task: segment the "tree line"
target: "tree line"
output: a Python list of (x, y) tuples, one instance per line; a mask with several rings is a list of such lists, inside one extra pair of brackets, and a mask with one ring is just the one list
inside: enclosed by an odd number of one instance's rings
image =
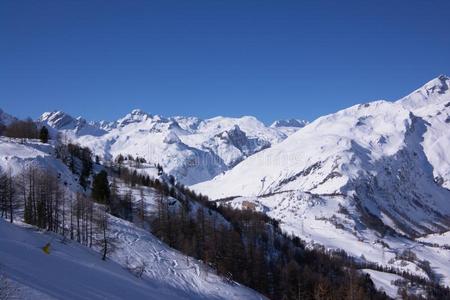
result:
[(40, 139), (44, 143), (48, 143), (49, 137), (49, 132), (46, 126), (42, 126), (41, 125), (39, 129), (37, 125), (33, 120), (29, 119), (23, 120), (18, 120), (13, 122), (7, 126), (4, 125), (0, 126), (0, 135), (12, 138), (27, 139)]
[(189, 256), (202, 260), (231, 283), (235, 281), (250, 287), (272, 299), (387, 299), (385, 295), (376, 291), (369, 276), (362, 275), (347, 261), (330, 253), (307, 249), (300, 239), (285, 235), (280, 229), (277, 222), (260, 213), (248, 210), (235, 210), (225, 206), (217, 206), (208, 200), (207, 196), (200, 195), (179, 184), (173, 186), (145, 175), (140, 175), (135, 171), (122, 168), (119, 177), (130, 185), (144, 185), (155, 189), (156, 211), (141, 213), (149, 224), (150, 231), (170, 246)]
[[(102, 259), (106, 259), (108, 254), (114, 249), (114, 239), (109, 229), (109, 206), (104, 204), (94, 193), (90, 195), (84, 192), (74, 192), (68, 188), (67, 183), (62, 181), (61, 174), (55, 174), (49, 170), (30, 165), (24, 168), (17, 174), (13, 175), (11, 170), (0, 170), (0, 215), (13, 223), (16, 218), (22, 219), (25, 223), (33, 225), (43, 230), (51, 231), (62, 235), (63, 239), (69, 239), (89, 247), (96, 247), (102, 252)], [(94, 185), (93, 190), (99, 189)], [(94, 179), (99, 175), (95, 174)]]

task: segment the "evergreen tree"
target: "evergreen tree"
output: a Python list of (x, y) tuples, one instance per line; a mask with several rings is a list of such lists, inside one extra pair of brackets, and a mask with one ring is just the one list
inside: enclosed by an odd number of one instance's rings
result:
[(92, 196), (97, 202), (101, 203), (106, 204), (109, 202), (110, 194), (110, 190), (109, 186), (108, 177), (106, 171), (103, 170), (94, 176), (92, 188)]
[(116, 160), (115, 160), (119, 165), (123, 164), (123, 163), (125, 159), (123, 155), (121, 154), (119, 154), (116, 158)]
[(43, 126), (40, 130), (39, 134), (39, 138), (42, 143), (48, 143), (49, 137), (49, 132), (47, 128), (45, 127), (47, 126)]
[(163, 175), (164, 171), (162, 166), (158, 163), (157, 166), (158, 174), (159, 176)]
[(80, 186), (82, 186), (85, 191), (87, 187), (87, 183), (86, 178), (83, 174), (81, 176), (80, 174), (79, 181)]

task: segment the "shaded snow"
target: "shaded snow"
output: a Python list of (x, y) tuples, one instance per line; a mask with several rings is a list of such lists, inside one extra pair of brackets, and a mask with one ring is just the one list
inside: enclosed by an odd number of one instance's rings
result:
[(400, 280), (404, 279), (401, 276), (393, 274), (378, 271), (367, 269), (363, 269), (362, 271), (367, 274), (369, 274), (376, 288), (381, 291), (384, 291), (389, 297), (398, 299), (398, 287), (393, 284), (392, 282), (396, 280)]

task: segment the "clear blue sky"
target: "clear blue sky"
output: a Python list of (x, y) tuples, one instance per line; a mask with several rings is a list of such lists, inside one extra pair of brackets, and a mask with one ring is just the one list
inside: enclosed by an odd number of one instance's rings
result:
[(395, 100), (440, 74), (450, 74), (450, 0), (325, 1), (205, 0), (118, 1), (76, 0), (1, 0), (0, 7), (0, 108), (20, 117), (37, 117), (44, 111), (59, 109), (91, 119), (115, 119), (133, 108), (140, 108), (150, 113), (166, 115), (195, 115), (200, 117), (253, 115), (268, 123), (276, 119), (292, 117), (310, 119), (358, 103), (376, 99)]

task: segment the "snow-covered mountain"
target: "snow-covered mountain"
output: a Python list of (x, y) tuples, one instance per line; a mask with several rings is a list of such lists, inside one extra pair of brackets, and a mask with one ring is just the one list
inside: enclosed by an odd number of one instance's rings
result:
[(295, 119), (288, 119), (286, 120), (278, 120), (272, 123), (271, 126), (272, 127), (276, 128), (281, 127), (288, 127), (301, 128), (307, 125), (308, 123), (308, 121)]
[(54, 135), (58, 132), (63, 132), (71, 139), (85, 146), (89, 147), (98, 155), (107, 160), (113, 159), (120, 154), (143, 157), (150, 163), (162, 165), (165, 171), (186, 184), (192, 184), (207, 180), (233, 167), (243, 160), (257, 152), (281, 141), (298, 129), (298, 124), (292, 127), (286, 126), (279, 128), (275, 126), (268, 127), (253, 117), (232, 118), (220, 117), (203, 120), (193, 117), (183, 117), (179, 116), (167, 118), (156, 115), (152, 115), (136, 109), (122, 118), (114, 122), (88, 122), (81, 118), (74, 118), (67, 114), (60, 111), (45, 113), (38, 120), (52, 129)]
[(299, 129), (307, 125), (309, 122), (305, 120), (292, 119), (289, 119), (285, 120), (278, 120), (272, 123), (270, 127), (273, 128), (280, 130), (285, 133), (285, 134), (290, 135)]
[(450, 227), (450, 99), (450, 79), (445, 76), (439, 76), (411, 94), (395, 102), (379, 101), (358, 105), (320, 118), (294, 133), (285, 140), (250, 157), (229, 171), (211, 180), (194, 186), (195, 190), (238, 207), (254, 207), (281, 221), (285, 230), (310, 241), (334, 248), (341, 248), (356, 256), (364, 255), (366, 259), (377, 262), (396, 264), (399, 252), (412, 247), (420, 259), (430, 260), (437, 273), (445, 278), (446, 284), (450, 284), (449, 251), (430, 247), (414, 241), (416, 237), (448, 231)]
[(75, 118), (63, 112), (59, 111), (53, 112), (47, 112), (41, 115), (39, 121), (43, 123), (49, 127), (56, 131), (68, 131), (72, 132), (74, 136), (86, 135), (99, 136), (106, 133), (103, 127), (108, 128), (108, 124), (102, 123), (90, 123), (81, 117)]

